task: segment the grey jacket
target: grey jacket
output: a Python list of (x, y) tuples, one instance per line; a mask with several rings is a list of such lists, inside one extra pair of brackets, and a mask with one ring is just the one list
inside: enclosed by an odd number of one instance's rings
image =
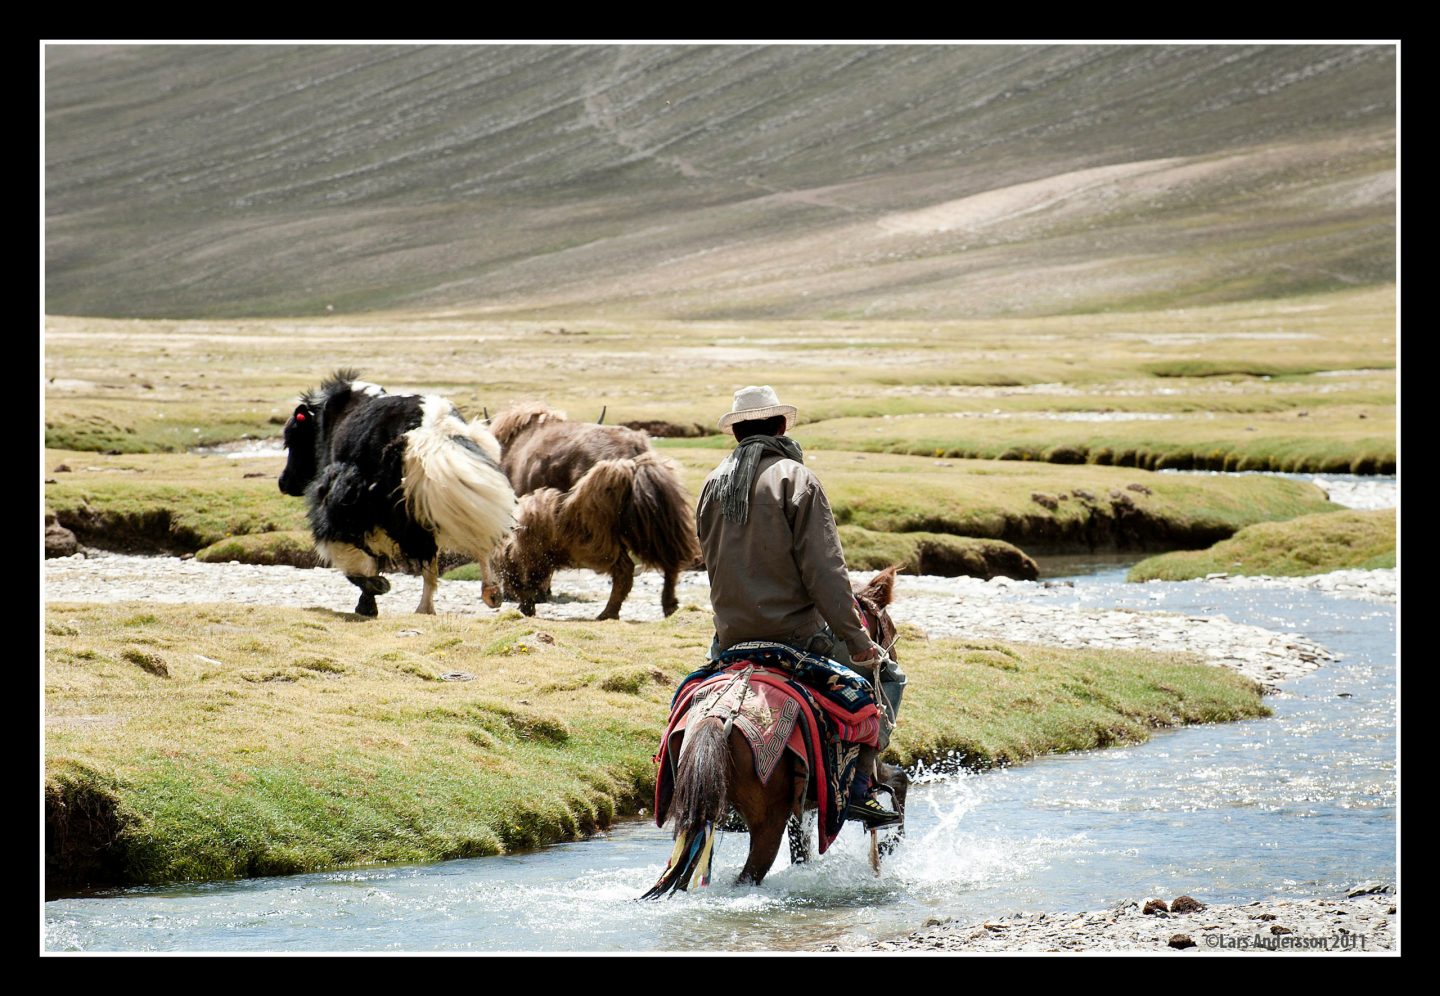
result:
[(749, 640), (768, 640), (802, 646), (826, 624), (846, 645), (852, 655), (864, 652), (871, 644), (858, 615), (833, 514), (818, 478), (801, 464), (768, 451), (759, 459), (746, 523), (725, 520), (718, 501), (712, 501), (714, 472), (701, 491), (696, 517), (698, 534), (710, 580), (717, 640), (721, 649)]

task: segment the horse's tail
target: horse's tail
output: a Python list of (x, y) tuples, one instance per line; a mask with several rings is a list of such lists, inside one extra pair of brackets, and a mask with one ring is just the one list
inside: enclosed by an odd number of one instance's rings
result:
[(644, 565), (668, 571), (681, 569), (699, 560), (700, 552), (690, 500), (681, 482), (675, 464), (652, 453), (644, 453), (633, 458), (635, 469), (631, 503), (622, 522), (622, 537), (625, 544)]
[(700, 719), (687, 731), (676, 769), (674, 793), (669, 813), (674, 822), (675, 846), (665, 871), (656, 883), (642, 898), (659, 898), (674, 891), (686, 891), (692, 885), (708, 886), (716, 825), (727, 811), (732, 762), (728, 748), (729, 736), (722, 718), (713, 716)]
[(513, 530), (516, 511), (516, 497), (499, 464), (501, 447), (481, 422), (467, 422), (449, 401), (436, 395), (423, 398), (421, 424), (405, 434), (403, 493), (408, 512), (416, 522), (434, 532), (439, 548), (469, 555), (483, 564), (495, 547)]

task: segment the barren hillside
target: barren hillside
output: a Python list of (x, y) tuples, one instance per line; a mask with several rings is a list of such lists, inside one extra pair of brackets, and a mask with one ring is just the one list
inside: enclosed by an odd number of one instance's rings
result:
[(1167, 307), (1383, 283), (1394, 279), (1395, 57), (1393, 46), (828, 46), (587, 47), (158, 46), (101, 48), (57, 45), (46, 48), (46, 305), (49, 313), (144, 317), (255, 316), (443, 306), (481, 314), (693, 318), (940, 318)]

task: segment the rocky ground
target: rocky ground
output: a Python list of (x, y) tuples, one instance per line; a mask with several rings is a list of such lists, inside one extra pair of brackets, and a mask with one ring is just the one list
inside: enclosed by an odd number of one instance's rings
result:
[[(974, 923), (933, 920), (909, 935), (865, 944), (859, 951), (1064, 952), (1081, 951), (1234, 954), (1253, 951), (1306, 953), (1394, 951), (1397, 943), (1398, 897), (1389, 886), (1371, 885), (1357, 888), (1346, 899), (1284, 900), (1276, 899), (1229, 906), (1203, 904), (1187, 897), (1164, 900), (1126, 901), (1106, 911), (1077, 913), (1019, 913)], [(843, 950), (839, 945), (829, 945), (821, 950)]]
[[(1334, 658), (1324, 647), (1293, 634), (1279, 633), (1214, 617), (1158, 612), (1084, 608), (1061, 603), (1070, 590), (1054, 583), (905, 576), (896, 587), (895, 620), (916, 625), (929, 636), (966, 636), (1076, 647), (1093, 646), (1191, 651), (1249, 676), (1269, 688)], [(89, 551), (45, 562), (46, 601), (107, 601), (214, 602), (309, 606), (351, 611), (358, 592), (334, 570), (208, 563), (173, 558), (132, 556)], [(552, 586), (559, 600), (539, 606), (539, 618), (593, 618), (608, 595), (608, 578), (585, 571), (562, 571)], [(1333, 581), (1297, 579), (1217, 578), (1214, 583), (1297, 585), (1329, 584), (1339, 594), (1394, 601), (1395, 571), (1349, 572)], [(487, 615), (476, 582), (441, 582), (435, 605), (440, 613)], [(623, 619), (660, 619), (660, 575), (650, 572), (640, 574), (622, 612)], [(379, 599), (382, 614), (410, 612), (419, 599), (420, 578), (391, 574), (392, 592)], [(708, 586), (704, 573), (685, 573), (678, 591), (682, 603), (708, 608)]]

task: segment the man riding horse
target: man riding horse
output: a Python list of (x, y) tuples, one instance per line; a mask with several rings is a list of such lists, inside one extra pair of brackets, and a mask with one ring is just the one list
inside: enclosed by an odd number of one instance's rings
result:
[(785, 434), (794, 426), (797, 408), (781, 404), (771, 386), (750, 386), (735, 393), (731, 411), (720, 418), (719, 427), (735, 436), (738, 445), (706, 479), (696, 513), (697, 529), (709, 577), (716, 632), (710, 658), (741, 642), (760, 640), (781, 643), (870, 672), (877, 658), (885, 659), (879, 683), (890, 722), (882, 722), (878, 745), (861, 748), (846, 815), (873, 827), (897, 823), (901, 816), (878, 801), (872, 786), (878, 757), (886, 748), (907, 680), (901, 669), (866, 635), (847, 573), (834, 516), (818, 478), (805, 467), (801, 446)]

